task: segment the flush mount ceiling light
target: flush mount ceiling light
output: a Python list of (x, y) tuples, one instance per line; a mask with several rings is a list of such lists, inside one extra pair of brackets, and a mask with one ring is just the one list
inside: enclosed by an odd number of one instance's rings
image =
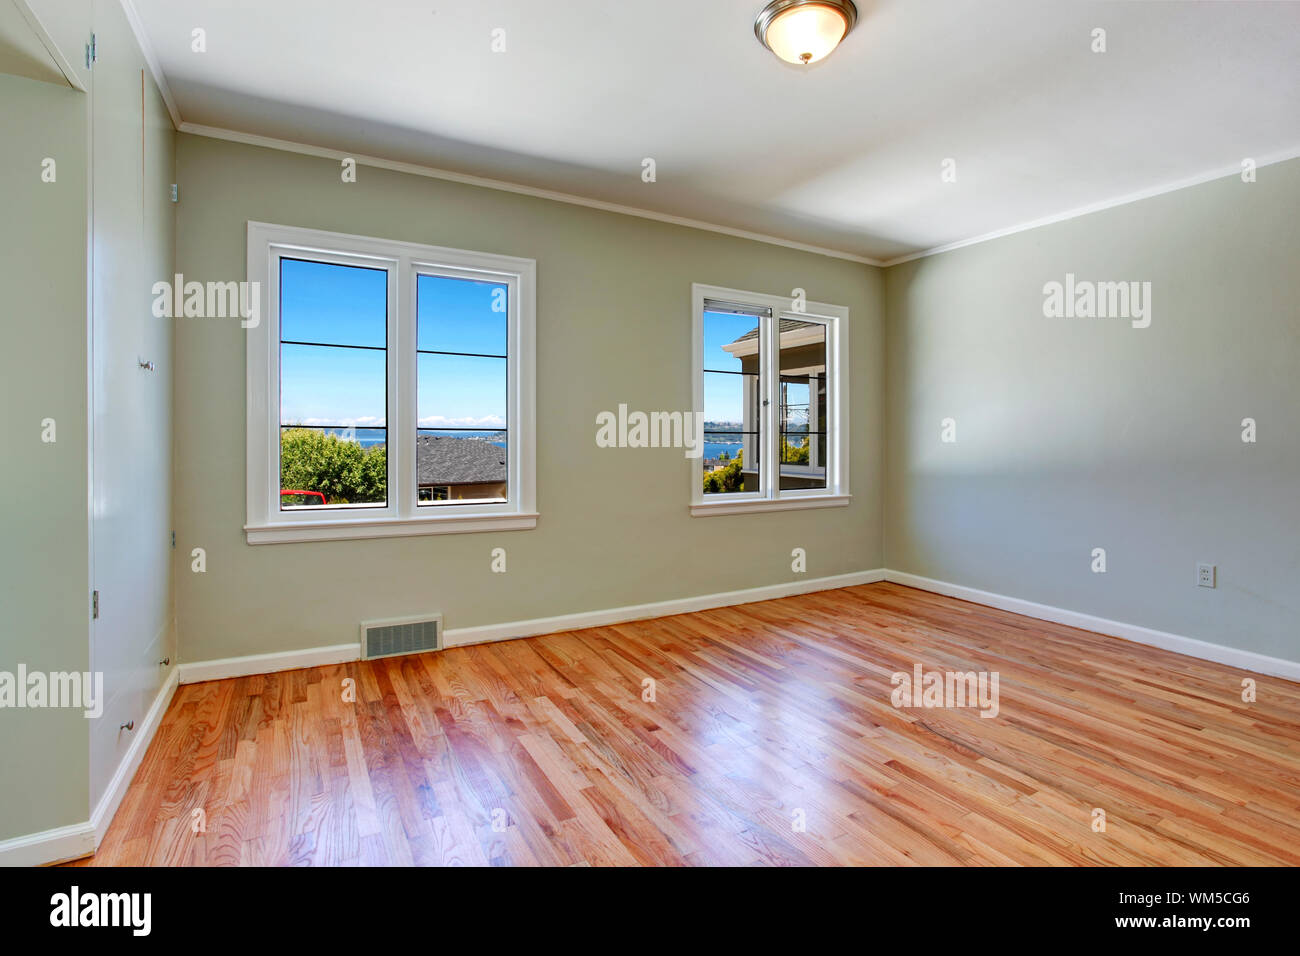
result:
[(803, 65), (814, 63), (829, 55), (853, 28), (857, 19), (857, 10), (852, 0), (772, 0), (757, 16), (754, 26), (755, 33), (761, 43), (783, 60), (794, 64)]

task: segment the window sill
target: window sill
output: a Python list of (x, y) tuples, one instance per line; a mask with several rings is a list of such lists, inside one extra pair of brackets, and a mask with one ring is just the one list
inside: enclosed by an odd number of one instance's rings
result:
[(499, 531), (529, 530), (536, 528), (538, 513), (510, 513), (505, 514), (425, 517), (405, 519), (345, 519), (332, 521), (271, 523), (244, 526), (249, 545), (392, 537)]
[(690, 514), (695, 517), (823, 508), (848, 506), (852, 496), (848, 494), (836, 495), (797, 496), (772, 499), (756, 499), (725, 501), (710, 501), (690, 504)]

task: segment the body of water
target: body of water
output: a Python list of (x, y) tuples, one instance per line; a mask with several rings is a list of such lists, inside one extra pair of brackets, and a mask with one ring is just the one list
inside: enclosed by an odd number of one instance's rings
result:
[[(362, 428), (358, 427), (349, 435), (350, 430), (342, 428), (322, 428), (317, 430), (341, 437), (352, 437), (365, 448), (387, 444), (387, 430), (382, 428)], [(506, 447), (504, 433), (500, 431), (453, 431), (430, 429), (420, 429), (418, 434), (432, 436), (488, 440), (501, 447)]]
[(724, 452), (728, 457), (733, 458), (738, 454), (743, 447), (741, 442), (729, 443), (710, 441), (705, 441), (704, 446), (704, 453), (703, 457), (709, 459), (719, 459)]
[[(503, 433), (499, 431), (448, 431), (428, 429), (421, 429), (418, 434), (445, 437), (472, 438), (487, 440), (501, 447), (506, 447)], [(725, 442), (706, 440), (704, 444), (704, 457), (710, 459), (719, 459), (724, 453), (733, 459), (743, 446), (742, 442)], [(365, 448), (386, 444), (387, 438), (386, 428), (356, 428), (354, 438)], [(326, 428), (321, 430), (328, 434), (332, 434), (343, 437), (347, 430), (339, 428)]]

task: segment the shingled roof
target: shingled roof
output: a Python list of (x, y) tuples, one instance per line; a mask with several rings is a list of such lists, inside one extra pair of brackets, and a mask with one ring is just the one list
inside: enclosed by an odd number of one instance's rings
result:
[(444, 436), (418, 435), (416, 449), (418, 485), (504, 482), (507, 478), (506, 449), (482, 438), (463, 438)]
[[(779, 320), (779, 333), (782, 334), (800, 329), (809, 325), (810, 323), (798, 320), (785, 318), (784, 317)], [(733, 344), (757, 338), (758, 334), (758, 326), (728, 344)]]

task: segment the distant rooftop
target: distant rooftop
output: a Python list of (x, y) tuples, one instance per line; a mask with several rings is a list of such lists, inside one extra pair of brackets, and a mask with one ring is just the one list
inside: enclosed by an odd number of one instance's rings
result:
[[(797, 330), (807, 326), (808, 323), (798, 320), (784, 318), (780, 318), (779, 333), (783, 334)], [(732, 344), (754, 339), (758, 336), (758, 326), (733, 341)]]
[(506, 449), (482, 438), (463, 438), (443, 436), (418, 435), (416, 448), (418, 485), (503, 482), (507, 480)]

